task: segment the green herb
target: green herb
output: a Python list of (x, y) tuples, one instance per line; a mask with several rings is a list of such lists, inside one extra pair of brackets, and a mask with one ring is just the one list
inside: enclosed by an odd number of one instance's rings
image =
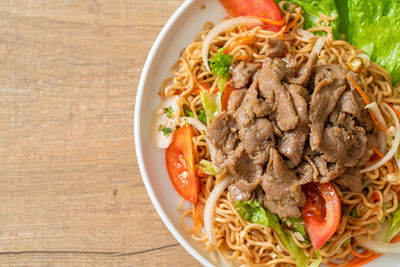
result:
[(224, 49), (225, 48), (221, 48), (214, 56), (214, 57), (210, 62), (210, 69), (214, 76), (217, 76), (224, 79), (228, 79), (230, 75), (229, 72), (229, 67), (231, 66), (233, 58), (233, 55), (227, 55), (223, 53)]
[(172, 129), (168, 127), (164, 127), (161, 125), (159, 125), (159, 129), (157, 129), (161, 132), (163, 132), (164, 136), (168, 136), (172, 131)]
[[(201, 109), (197, 115), (198, 120), (199, 120), (205, 124), (207, 124), (207, 120), (206, 113), (204, 109)], [(187, 115), (193, 118), (194, 118), (194, 116), (193, 112), (188, 109), (185, 108), (185, 111)]]
[(351, 217), (358, 218), (358, 216), (355, 208), (354, 207), (350, 215)]
[[(337, 8), (336, 10), (335, 0), (287, 0), (290, 2), (298, 4), (304, 11), (303, 15), (304, 19), (304, 28), (307, 29), (317, 27), (317, 21), (319, 20), (320, 14), (324, 14), (332, 17), (338, 14)], [(335, 39), (339, 39), (339, 28), (340, 22), (339, 17), (329, 23), (332, 27), (333, 34)], [(325, 32), (314, 32), (314, 34), (325, 35)], [(283, 0), (278, 0), (278, 2), (285, 1)]]
[(235, 203), (235, 207), (238, 212), (243, 219), (251, 222), (261, 224), (273, 228), (277, 232), (288, 251), (292, 258), (296, 259), (296, 265), (299, 267), (303, 267), (310, 266), (307, 264), (311, 261), (312, 266), (319, 266), (321, 259), (317, 252), (318, 260), (310, 260), (303, 252), (303, 250), (296, 245), (291, 235), (284, 232), (282, 227), (280, 224), (278, 216), (263, 208), (257, 199), (250, 201), (238, 201)]
[(168, 118), (172, 118), (174, 114), (173, 113), (174, 111), (171, 106), (166, 107), (168, 108), (164, 108), (164, 113), (166, 113), (166, 115)]
[(394, 238), (400, 231), (400, 204), (397, 209), (392, 213), (391, 212), (392, 220), (392, 221), (389, 227), (388, 232), (385, 239), (388, 242)]
[(371, 60), (381, 65), (390, 72), (394, 83), (400, 80), (400, 33), (399, 29), (400, 25), (400, 1), (396, 0), (369, 1), (363, 0), (336, 0), (336, 4), (340, 16), (341, 22), (340, 30), (346, 36), (346, 40), (353, 45), (361, 49), (369, 56)]

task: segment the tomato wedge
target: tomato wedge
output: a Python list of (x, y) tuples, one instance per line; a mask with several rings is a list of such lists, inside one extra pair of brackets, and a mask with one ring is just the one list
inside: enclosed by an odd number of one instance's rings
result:
[[(245, 16), (250, 16), (261, 17), (277, 21), (282, 21), (282, 15), (279, 7), (277, 3), (273, 0), (220, 0), (221, 3), (232, 17)], [(279, 32), (283, 26), (278, 26), (274, 25), (266, 24), (264, 28), (272, 31)]]
[(341, 207), (340, 200), (331, 183), (310, 183), (303, 186), (303, 191), (308, 199), (302, 209), (302, 216), (305, 223), (308, 234), (315, 250), (319, 250), (322, 246), (335, 232), (339, 226), (341, 215)]
[(223, 95), (221, 103), (221, 108), (226, 111), (228, 106), (229, 99), (232, 92), (237, 89), (229, 84), (226, 84), (225, 88), (223, 92)]
[(194, 131), (190, 124), (179, 128), (174, 134), (172, 143), (168, 147), (166, 150), (166, 163), (169, 176), (172, 183), (177, 193), (185, 199), (193, 203), (197, 203), (200, 189), (199, 179), (195, 174), (195, 167), (193, 151), (193, 143), (192, 138), (194, 135)]

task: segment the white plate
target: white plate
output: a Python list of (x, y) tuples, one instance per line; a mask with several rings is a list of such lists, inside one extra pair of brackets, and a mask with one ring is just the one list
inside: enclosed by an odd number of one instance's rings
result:
[[(188, 0), (183, 3), (166, 24), (157, 38), (149, 54), (143, 69), (136, 98), (135, 115), (135, 140), (137, 157), (144, 184), (156, 210), (169, 230), (184, 248), (201, 263), (206, 266), (212, 266), (209, 254), (202, 249), (198, 243), (191, 239), (190, 235), (180, 227), (180, 214), (177, 209), (180, 198), (170, 183), (165, 164), (165, 151), (153, 147), (149, 137), (150, 122), (152, 113), (156, 107), (161, 102), (157, 94), (164, 79), (171, 76), (169, 71), (172, 64), (176, 62), (180, 53), (192, 40), (201, 29), (206, 21), (217, 23), (228, 14), (217, 0)], [(365, 266), (400, 266), (400, 255), (386, 255)], [(200, 8), (204, 5), (204, 9)]]

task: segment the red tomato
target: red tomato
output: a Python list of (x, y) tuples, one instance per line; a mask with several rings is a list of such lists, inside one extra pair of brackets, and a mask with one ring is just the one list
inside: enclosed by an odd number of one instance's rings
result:
[(315, 250), (319, 250), (322, 246), (335, 232), (339, 226), (341, 215), (341, 207), (340, 200), (331, 183), (310, 183), (302, 187), (307, 199), (305, 204), (302, 208), (302, 216), (305, 223), (308, 234)]
[(185, 199), (197, 204), (200, 187), (199, 180), (195, 174), (195, 168), (193, 150), (193, 143), (192, 138), (194, 135), (194, 129), (189, 125), (179, 128), (174, 134), (172, 142), (166, 150), (166, 164), (170, 179), (176, 191)]
[[(221, 3), (232, 17), (243, 16), (250, 16), (261, 17), (277, 21), (281, 21), (282, 17), (280, 9), (276, 2), (273, 0), (220, 0)], [(264, 27), (268, 30), (271, 30), (277, 32), (281, 30), (282, 26), (270, 25), (268, 24)]]
[(223, 94), (222, 100), (221, 103), (221, 108), (226, 111), (228, 106), (229, 99), (232, 92), (233, 91), (238, 89), (228, 84), (225, 87)]

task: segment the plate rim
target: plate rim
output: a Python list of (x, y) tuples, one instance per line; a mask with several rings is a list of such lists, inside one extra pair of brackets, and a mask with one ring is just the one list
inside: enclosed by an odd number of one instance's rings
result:
[(153, 205), (164, 224), (174, 237), (185, 249), (185, 250), (199, 262), (205, 266), (214, 266), (191, 246), (176, 229), (168, 218), (164, 210), (161, 206), (150, 184), (148, 174), (145, 167), (143, 157), (143, 149), (141, 143), (140, 125), (141, 121), (140, 111), (142, 106), (142, 102), (145, 83), (149, 73), (150, 68), (153, 62), (155, 55), (161, 44), (173, 25), (183, 12), (193, 4), (196, 0), (185, 0), (178, 8), (168, 20), (166, 24), (165, 24), (155, 40), (147, 57), (140, 77), (135, 103), (134, 128), (134, 137), (137, 160), (142, 180)]

